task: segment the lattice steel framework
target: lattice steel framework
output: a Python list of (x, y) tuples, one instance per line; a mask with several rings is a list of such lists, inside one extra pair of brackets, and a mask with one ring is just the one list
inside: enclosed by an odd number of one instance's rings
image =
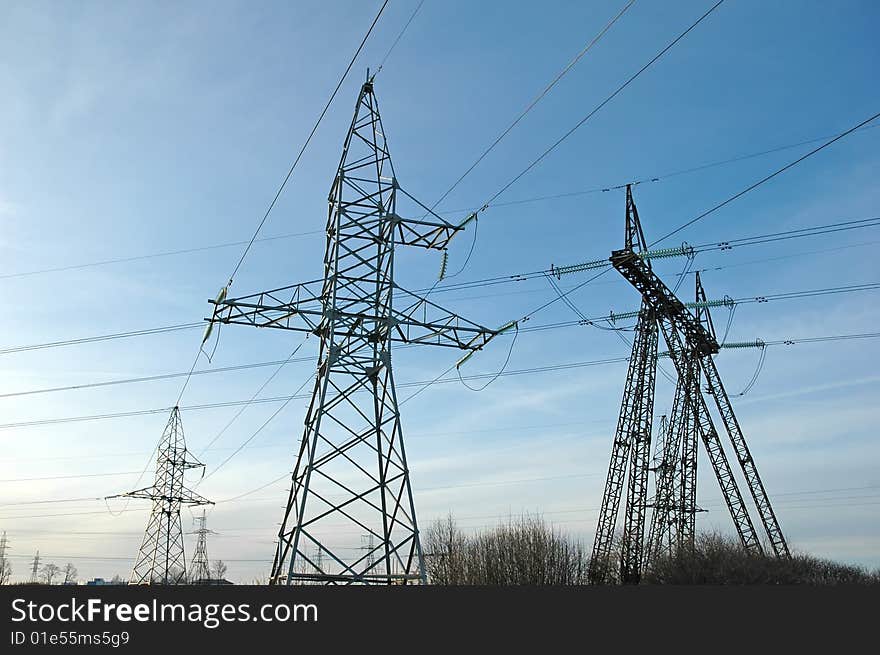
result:
[[(648, 262), (633, 248), (632, 233), (642, 234), (637, 212), (630, 209), (633, 204), (631, 187), (627, 187), (627, 208), (626, 247), (611, 254), (610, 262), (642, 295), (643, 303), (653, 310), (679, 377), (676, 398), (679, 402), (678, 417), (674, 408), (671, 423), (680, 422), (681, 456), (679, 473), (673, 476), (672, 497), (677, 497), (677, 502), (670, 501), (669, 480), (663, 480), (655, 497), (655, 505), (659, 505), (658, 534), (649, 539), (649, 552), (655, 552), (655, 540), (659, 545), (664, 539), (662, 524), (671, 524), (663, 515), (670, 510), (677, 528), (677, 544), (682, 545), (692, 544), (696, 478), (695, 433), (702, 439), (743, 546), (755, 552), (763, 552), (763, 548), (724, 450), (701, 388), (701, 374), (705, 378), (707, 394), (714, 399), (772, 550), (777, 557), (789, 557), (789, 550), (713, 359), (719, 348), (708, 311), (694, 316), (652, 270)], [(706, 299), (697, 275), (697, 301)], [(669, 448), (676, 449), (675, 442)]]
[[(617, 566), (621, 581), (638, 583), (643, 555), (643, 536), (646, 512), (658, 339), (657, 321), (653, 309), (643, 301), (636, 325), (627, 378), (622, 401), (591, 558), (589, 573), (591, 581), (598, 584), (611, 579)], [(637, 216), (637, 210), (628, 193), (626, 212), (626, 243), (628, 248), (643, 251), (646, 245)], [(619, 562), (613, 562), (614, 535), (624, 483), (628, 476), (628, 482)]]
[(646, 556), (647, 563), (662, 555), (671, 554), (679, 549), (693, 549), (695, 534), (695, 519), (698, 509), (696, 503), (697, 443), (700, 432), (698, 417), (692, 397), (700, 392), (700, 374), (697, 359), (691, 356), (684, 364), (686, 372), (678, 378), (669, 419), (655, 459), (655, 496), (651, 505), (653, 509)]
[[(212, 321), (311, 332), (320, 338), (317, 373), (271, 571), (270, 583), (385, 584), (425, 583), (425, 570), (391, 365), (392, 342), (429, 344), (478, 351), (497, 333), (462, 318), (398, 286), (394, 280), (394, 246), (405, 245), (442, 250), (463, 225), (449, 224), (407, 193), (397, 184), (372, 84), (370, 80), (362, 86), (330, 193), (323, 280), (278, 289), (256, 295), (217, 301)], [(371, 534), (373, 546), (366, 550), (349, 547), (345, 534)], [(323, 553), (319, 562), (313, 553)]]
[(180, 514), (181, 507), (214, 504), (185, 487), (184, 471), (205, 466), (190, 455), (187, 449), (179, 408), (175, 406), (172, 411), (157, 450), (155, 480), (152, 486), (126, 493), (120, 496), (152, 500), (151, 512), (137, 559), (130, 576), (130, 584), (182, 584), (186, 578), (186, 567), (183, 536)]
[(210, 584), (211, 580), (211, 576), (209, 560), (207, 550), (207, 535), (214, 533), (206, 527), (207, 519), (204, 509), (201, 515), (193, 520), (198, 526), (196, 530), (192, 533), (197, 535), (197, 541), (195, 550), (191, 561), (188, 578), (190, 584)]

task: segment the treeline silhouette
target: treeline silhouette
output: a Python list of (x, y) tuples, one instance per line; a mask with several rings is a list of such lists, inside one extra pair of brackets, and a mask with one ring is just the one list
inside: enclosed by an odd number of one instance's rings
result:
[[(551, 527), (540, 517), (527, 515), (508, 519), (494, 528), (468, 535), (459, 528), (453, 515), (431, 523), (423, 538), (429, 582), (435, 585), (588, 585), (589, 548), (578, 540)], [(788, 560), (750, 553), (743, 548), (735, 537), (712, 532), (697, 534), (694, 548), (659, 557), (646, 568), (641, 584), (704, 585), (811, 585), (880, 584), (880, 570), (872, 571), (856, 566), (796, 553)], [(606, 566), (610, 581), (615, 583), (616, 556)]]

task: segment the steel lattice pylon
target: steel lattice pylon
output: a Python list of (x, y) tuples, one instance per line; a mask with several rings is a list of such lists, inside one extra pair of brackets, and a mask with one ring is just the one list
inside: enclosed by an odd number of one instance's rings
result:
[[(630, 185), (626, 187), (625, 248), (612, 252), (611, 263), (641, 294), (642, 300), (621, 410), (590, 566), (591, 581), (604, 582), (610, 579), (617, 563), (612, 561), (612, 544), (626, 468), (629, 460), (629, 481), (619, 565), (620, 581), (627, 583), (638, 582), (644, 566), (662, 553), (694, 546), (696, 502), (697, 439), (702, 441), (744, 549), (763, 554), (764, 549), (720, 439), (700, 384), (705, 379), (707, 395), (713, 397), (772, 551), (778, 557), (789, 557), (788, 547), (713, 359), (719, 349), (699, 274), (696, 275), (696, 315), (692, 314), (651, 268), (649, 259), (644, 256), (646, 245)], [(643, 414), (654, 402), (653, 372), (657, 365), (656, 339), (659, 327), (678, 375), (672, 411), (654, 461), (655, 489), (646, 554), (642, 548), (647, 500), (647, 477), (650, 448), (650, 416)]]
[[(442, 250), (462, 227), (448, 223), (406, 193), (397, 183), (371, 80), (362, 86), (330, 193), (323, 280), (282, 288), (252, 296), (216, 301), (212, 321), (312, 332), (320, 338), (317, 372), (270, 577), (271, 584), (325, 583), (332, 584), (366, 584), (425, 583), (425, 571), (391, 365), (391, 342), (424, 343), (476, 351), (497, 333), (463, 319), (397, 285), (394, 280), (394, 254), (397, 244)], [(372, 549), (351, 548), (344, 542), (345, 532), (372, 535)]]
[(196, 547), (191, 562), (188, 577), (189, 584), (210, 584), (211, 580), (211, 576), (208, 556), (207, 551), (207, 535), (213, 532), (206, 527), (207, 518), (204, 509), (201, 515), (193, 520), (199, 526), (192, 534), (197, 534), (197, 540)]
[[(641, 571), (643, 535), (647, 504), (647, 493), (656, 372), (658, 331), (654, 310), (644, 301), (638, 316), (621, 407), (589, 568), (589, 579), (596, 584), (609, 580), (617, 573), (623, 581), (637, 582)], [(626, 243), (628, 248), (644, 251), (646, 246), (632, 198), (628, 194), (626, 210)], [(624, 483), (628, 476), (628, 481), (624, 517), (624, 525), (619, 563), (613, 560), (614, 535)]]
[(152, 486), (126, 493), (122, 497), (150, 499), (153, 504), (141, 547), (130, 577), (130, 584), (182, 584), (186, 577), (186, 566), (180, 512), (182, 506), (198, 506), (212, 503), (187, 488), (184, 483), (184, 471), (205, 466), (191, 457), (186, 447), (179, 408), (174, 406), (157, 450), (155, 481)]

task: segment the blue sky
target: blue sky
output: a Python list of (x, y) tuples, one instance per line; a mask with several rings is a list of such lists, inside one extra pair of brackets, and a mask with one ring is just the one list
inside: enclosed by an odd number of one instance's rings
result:
[[(0, 13), (0, 275), (247, 240), (378, 8), (375, 2), (217, 3), (6, 3)], [(876, 2), (727, 2), (500, 198), (502, 202), (604, 187), (644, 177), (662, 177), (635, 190), (647, 239), (656, 238), (810, 149), (804, 146), (668, 179), (666, 173), (843, 131), (878, 111)], [(404, 406), (404, 427), (421, 525), (451, 510), (469, 530), (491, 525), (507, 515), (533, 511), (588, 542), (592, 538), (626, 366), (611, 365), (501, 378), (479, 394), (456, 383), (437, 384)], [(377, 78), (376, 90), (400, 185), (427, 204), (434, 202), (566, 63), (616, 14), (625, 2), (443, 2), (427, 0)], [(797, 550), (880, 567), (876, 339), (771, 347), (758, 383), (735, 405), (788, 539)], [(0, 279), (5, 308), (0, 318), (0, 342), (6, 347), (198, 321), (241, 254), (238, 246), (112, 265)], [(452, 218), (480, 205), (706, 10), (710, 2), (638, 0), (602, 40), (439, 207)], [(1, 430), (0, 490), (5, 503), (107, 495), (132, 488), (168, 417), (157, 415)], [(368, 66), (375, 69), (417, 3), (392, 0), (263, 230), (263, 235), (309, 234), (257, 243), (235, 280), (236, 295), (320, 277), (327, 195), (359, 85)], [(876, 216), (879, 129), (857, 132), (674, 237), (695, 244)], [(622, 243), (623, 192), (614, 191), (488, 208), (480, 221), (474, 254), (458, 282), (605, 257)], [(746, 297), (878, 281), (876, 227), (697, 256), (706, 287), (710, 297)], [(83, 576), (127, 574), (149, 509), (135, 500), (125, 513), (112, 517), (99, 501), (55, 505), (9, 505), (0, 511), (19, 577), (36, 548), (58, 564), (73, 560)], [(180, 332), (0, 356), (1, 393), (187, 370), (201, 333)], [(729, 340), (798, 338), (876, 330), (876, 291), (739, 306)], [(286, 494), (280, 482), (237, 503), (218, 504), (211, 512), (209, 554), (229, 561), (231, 578), (244, 581), (265, 573)], [(158, 408), (173, 405), (180, 379), (0, 400), (2, 423)], [(290, 469), (306, 402), (296, 401), (198, 491), (218, 501), (253, 489)], [(520, 335), (508, 368), (517, 369), (621, 356), (629, 351), (612, 332), (579, 327)], [(437, 294), (434, 299), (463, 315), (492, 327), (521, 316), (554, 296), (548, 283), (535, 281)], [(210, 368), (286, 358), (301, 336), (227, 327)], [(194, 377), (182, 406), (248, 399), (271, 372), (263, 369)], [(570, 296), (591, 317), (636, 308), (638, 296), (622, 279), (610, 273)], [(458, 357), (445, 349), (400, 349), (394, 356), (400, 384), (434, 378)], [(275, 411), (270, 404), (251, 406), (203, 457), (209, 472)], [(182, 413), (189, 446), (198, 454), (237, 411), (235, 407)], [(431, 285), (439, 268), (438, 254), (419, 251), (399, 254), (399, 282), (410, 289)], [(701, 527), (732, 530), (707, 463), (701, 459)], [(739, 392), (756, 370), (756, 350), (719, 354), (718, 365), (731, 392)], [(289, 364), (264, 390), (265, 397), (291, 393), (309, 377), (314, 364)], [(500, 342), (468, 363), (467, 373), (491, 373), (503, 363), (508, 343)], [(534, 318), (535, 323), (571, 320), (572, 312), (558, 302)], [(463, 265), (470, 235), (457, 238), (450, 251), (450, 271)], [(664, 379), (658, 384), (657, 415), (667, 410), (673, 392)], [(676, 259), (656, 266), (669, 281), (682, 267)], [(102, 477), (5, 481), (101, 473)], [(567, 289), (587, 278), (582, 273), (559, 282)], [(316, 353), (311, 340), (299, 354)]]

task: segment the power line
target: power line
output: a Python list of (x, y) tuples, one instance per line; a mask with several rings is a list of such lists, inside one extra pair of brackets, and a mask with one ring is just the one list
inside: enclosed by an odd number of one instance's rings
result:
[[(567, 427), (601, 423), (605, 424), (610, 422), (604, 419), (596, 420), (533, 424), (524, 426), (483, 428), (453, 431), (415, 432), (407, 432), (407, 439), (433, 437), (450, 437), (458, 435), (468, 435), (497, 432), (512, 433), (517, 430), (524, 431), (545, 429), (552, 427)], [(22, 458), (16, 457), (4, 458), (4, 462), (12, 462), (57, 460), (91, 459), (105, 457), (118, 457), (139, 456), (147, 453), (143, 451), (134, 451), (136, 452), (116, 453), (96, 456), (92, 455), (71, 455), (48, 457), (28, 457)], [(252, 448), (289, 448), (289, 442), (274, 442), (260, 446), (252, 446)], [(211, 447), (211, 452), (234, 450), (234, 447)], [(0, 503), (1, 507), (7, 503)]]
[[(710, 252), (731, 250), (736, 247), (762, 244), (865, 228), (880, 227), (880, 217), (850, 220), (783, 231), (734, 239), (715, 241), (685, 248), (666, 249), (647, 253), (649, 258), (656, 258)], [(542, 278), (551, 275), (558, 276), (604, 268), (611, 265), (606, 257), (575, 264), (534, 271), (497, 276), (471, 281), (449, 284), (436, 287), (436, 293), (524, 281), (529, 279)]]
[(554, 87), (602, 38), (634, 3), (636, 0), (629, 0), (622, 8), (581, 50), (550, 82), (479, 156), (464, 172), (438, 199), (431, 207), (430, 211), (434, 210), (480, 163), (525, 117)]
[(263, 216), (254, 233), (229, 277), (229, 285), (238, 271), (271, 212), (293, 173), (333, 101), (378, 21), (389, 1), (385, 0), (379, 10), (339, 80), (335, 88), (320, 114), (302, 147)]
[(139, 471), (126, 471), (124, 472), (108, 472), (102, 473), (80, 474), (49, 476), (5, 479), (0, 479), (0, 483), (12, 483), (36, 481), (58, 480), (65, 479), (93, 478), (102, 477), (110, 477), (136, 474)]
[[(563, 193), (537, 196), (509, 201), (492, 203), (494, 207), (510, 206), (612, 191), (624, 188), (627, 184), (636, 185), (662, 182), (670, 178), (685, 175), (782, 151), (826, 140), (834, 135), (818, 137), (759, 151), (673, 171), (667, 173), (651, 175), (625, 182), (604, 185), (589, 189)], [(26, 277), (58, 272), (64, 272), (108, 265), (152, 259), (247, 245), (248, 241), (236, 241), (224, 243), (124, 257), (34, 270), (0, 274), (0, 280)], [(255, 243), (279, 240), (324, 234), (323, 229), (257, 238)], [(447, 215), (478, 210), (480, 206), (471, 206), (442, 212)], [(861, 132), (879, 127), (878, 125), (867, 125), (856, 131)]]
[[(786, 240), (880, 226), (880, 216), (845, 221), (778, 232), (709, 243), (693, 246), (693, 252), (697, 254), (705, 252), (724, 251), (738, 246), (757, 245)], [(70, 339), (31, 344), (0, 349), (1, 355), (136, 337), (203, 328), (204, 322), (185, 323)], [(435, 287), (435, 293), (503, 284), (541, 277), (551, 274), (566, 274), (600, 268), (609, 267), (607, 257), (572, 265), (520, 273), (515, 273)], [(265, 365), (273, 365), (281, 362), (270, 362)], [(428, 291), (423, 289), (418, 292)]]
[[(180, 249), (163, 251), (147, 254), (100, 260), (92, 262), (77, 264), (12, 273), (0, 274), (0, 279), (10, 279), (34, 276), (48, 273), (63, 272), (122, 263), (126, 263), (180, 255), (189, 254), (246, 245), (249, 241), (237, 241), (217, 244)], [(322, 230), (311, 231), (285, 234), (259, 238), (255, 242), (265, 242), (322, 234)]]
[(0, 355), (75, 345), (158, 334), (200, 328), (204, 328), (204, 323), (185, 323), (165, 326), (100, 335), (21, 346), (0, 349)]
[(829, 140), (793, 161), (780, 168), (699, 215), (683, 224), (650, 244), (650, 248), (712, 214), (718, 210), (793, 167), (836, 142), (880, 117), (880, 111), (869, 118)]
[(257, 437), (269, 423), (273, 421), (302, 390), (313, 378), (314, 374), (308, 377), (288, 399), (287, 399), (246, 439), (228, 456), (222, 462), (216, 466), (212, 467), (211, 472), (206, 475), (200, 482), (204, 481), (212, 476), (251, 443), (253, 439)]
[[(602, 473), (585, 473), (522, 479), (513, 479), (439, 486), (422, 488), (421, 491), (443, 490), (455, 488), (465, 488), (485, 486), (496, 486), (586, 477), (596, 477)], [(794, 496), (805, 496), (869, 490), (880, 488), (880, 485), (873, 484), (852, 487), (817, 488), (777, 493), (773, 497), (784, 497), (789, 498), (789, 502), (803, 502), (804, 499), (790, 497)], [(217, 504), (233, 502), (269, 487), (280, 482), (289, 476), (290, 472), (286, 472), (280, 476), (260, 486), (233, 497), (217, 501)], [(598, 508), (579, 507), (542, 513), (553, 514), (566, 512), (597, 510)], [(700, 503), (707, 506), (723, 503), (723, 498), (711, 498)], [(1, 517), (6, 519), (23, 518), (58, 517), (58, 514), (14, 517)], [(56, 502), (71, 502), (92, 499), (63, 499), (52, 501), (36, 501), (45, 503)], [(495, 516), (456, 517), (460, 519), (494, 518)], [(841, 500), (840, 498), (817, 498), (816, 501), (823, 501)], [(118, 534), (110, 532), (85, 532), (81, 534)], [(239, 532), (245, 529), (240, 528), (227, 531), (225, 533)], [(30, 530), (30, 532), (52, 533), (50, 531)], [(873, 494), (847, 498), (873, 497)], [(82, 512), (82, 514), (105, 513), (103, 512)], [(260, 502), (274, 499), (253, 499)], [(71, 534), (65, 531), (60, 534)], [(133, 532), (128, 534), (141, 534)]]
[(561, 137), (549, 147), (538, 157), (486, 201), (478, 212), (482, 212), (492, 204), (502, 194), (537, 165), (553, 151), (636, 79), (695, 28), (722, 4), (724, 0), (719, 0), (707, 11), (635, 73), (631, 76)]
[[(628, 185), (635, 186), (666, 181), (670, 178), (686, 175), (779, 152), (827, 140), (836, 134), (831, 134), (765, 149), (741, 155), (734, 156), (668, 172), (641, 177), (581, 190), (522, 198), (513, 200), (493, 203), (494, 207), (510, 206), (601, 193), (624, 189)], [(478, 210), (480, 206), (472, 206), (447, 210), (442, 213), (446, 214), (463, 213)], [(862, 132), (879, 127), (878, 125), (868, 125), (856, 131)]]
[[(46, 419), (0, 424), (0, 430), (29, 427), (142, 416), (169, 412), (171, 407), (122, 412)], [(808, 343), (875, 338), (880, 337), (880, 332), (812, 337), (804, 339), (783, 339), (775, 341), (760, 341), (732, 344), (722, 344), (722, 348), (737, 348)], [(598, 360), (574, 362), (504, 371), (500, 377), (506, 377), (566, 370), (628, 361), (628, 357), (623, 356)], [(272, 397), (186, 406), (180, 411), (197, 411), (238, 406), (250, 404), (282, 403), (296, 399), (307, 399), (309, 395), (289, 395)], [(433, 380), (398, 383), (399, 388), (419, 387), (418, 391), (400, 403), (405, 402), (433, 384), (459, 382), (458, 376), (442, 378), (454, 369), (454, 365)], [(733, 302), (761, 303), (772, 300), (808, 297), (804, 291), (740, 299)], [(826, 295), (857, 290), (880, 289), (880, 283), (872, 285), (857, 285), (861, 288), (844, 287), (821, 289), (811, 293), (817, 295)], [(582, 321), (570, 321), (529, 328), (521, 328), (520, 332), (537, 331), (582, 325)], [(468, 381), (484, 380), (497, 375), (498, 372), (463, 376)], [(604, 316), (589, 320), (604, 320)]]
[(242, 405), (239, 410), (211, 440), (201, 449), (200, 456), (210, 449), (217, 440), (230, 428), (266, 387), (281, 371), (288, 363), (295, 361), (312, 360), (314, 358), (302, 358), (295, 360), (294, 357), (304, 344), (308, 338), (308, 334), (305, 339), (293, 350), (286, 360), (280, 362), (276, 369), (261, 385), (252, 395), (249, 402)]
[(418, 4), (391, 45), (382, 59), (373, 76), (374, 77), (380, 73), (388, 59), (419, 12), (426, 0), (420, 0)]
[[(64, 392), (128, 384), (159, 381), (178, 378), (188, 376), (187, 372), (169, 373), (109, 380), (100, 382), (92, 382), (72, 385), (52, 387), (5, 393), (0, 394), (0, 399), (59, 392)], [(192, 371), (192, 375), (206, 375), (255, 369), (272, 366), (280, 366), (288, 363), (313, 361), (314, 357), (303, 357), (294, 359), (260, 362)]]
[[(794, 299), (863, 291), (870, 291), (880, 288), (880, 283), (860, 284), (744, 297), (727, 300), (733, 304), (747, 304), (762, 303), (778, 300)], [(57, 387), (52, 387), (0, 394), (0, 398), (6, 398), (51, 393), (178, 378), (190, 375), (186, 371), (148, 376), (143, 376)], [(287, 363), (313, 361), (310, 357), (292, 358), (303, 344), (301, 343), (286, 360), (251, 363), (197, 371), (193, 371), (191, 375), (202, 375), (245, 370), (273, 366), (279, 367), (267, 381), (263, 383), (249, 401), (236, 401), (235, 405), (244, 408), (252, 404), (266, 401), (256, 397)], [(615, 318), (620, 319), (631, 318), (632, 312), (612, 312), (605, 316), (582, 317), (578, 320), (558, 322), (518, 328), (522, 333), (537, 332), (590, 324)], [(109, 415), (99, 415), (81, 420), (92, 420), (108, 417), (138, 416), (169, 411), (171, 408), (158, 408), (154, 410), (138, 410), (131, 412)], [(211, 446), (242, 413), (242, 408), (208, 445), (203, 448), (203, 452)], [(185, 409), (200, 409), (232, 406), (225, 403), (215, 403), (210, 405), (192, 406)], [(22, 427), (17, 424), (0, 425), (0, 429), (11, 427)], [(578, 287), (560, 293), (565, 297)], [(551, 302), (559, 299), (558, 294)], [(444, 374), (453, 370), (452, 366)], [(465, 376), (465, 380), (474, 379)], [(406, 343), (399, 348), (406, 348)]]

